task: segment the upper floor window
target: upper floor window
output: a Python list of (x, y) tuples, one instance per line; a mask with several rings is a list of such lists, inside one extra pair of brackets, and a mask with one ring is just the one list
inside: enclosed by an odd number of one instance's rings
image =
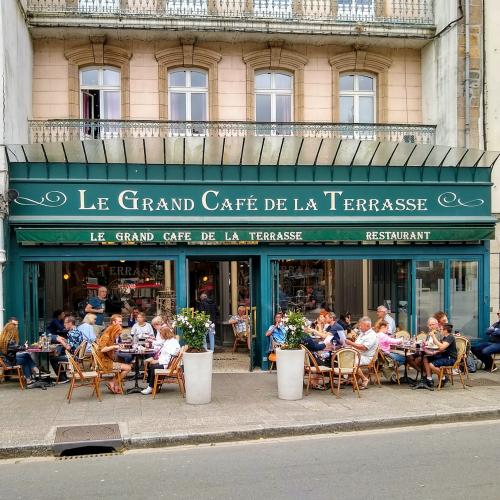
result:
[[(120, 94), (121, 78), (121, 74), (118, 69), (110, 67), (91, 67), (80, 70), (80, 115), (83, 120), (119, 120), (121, 117), (121, 99)], [(86, 129), (85, 133), (97, 138), (102, 135), (104, 125), (85, 124)]]
[(253, 0), (253, 6), (254, 14), (258, 16), (267, 17), (292, 17), (292, 0)]
[[(255, 118), (257, 122), (291, 122), (293, 118), (293, 76), (283, 72), (278, 72), (267, 71), (263, 72), (258, 72), (255, 77)], [(284, 133), (289, 133), (287, 126), (285, 130), (271, 129), (271, 133), (276, 133), (280, 135)]]
[(357, 74), (341, 74), (339, 81), (339, 119), (341, 123), (374, 123), (376, 112), (376, 82), (375, 77), (369, 75)]
[(169, 116), (169, 120), (180, 121), (206, 121), (208, 118), (208, 75), (206, 71), (199, 69), (185, 69), (181, 68), (172, 70), (168, 72)]
[(364, 20), (373, 18), (375, 13), (375, 0), (337, 0), (337, 14), (338, 18), (349, 20)]

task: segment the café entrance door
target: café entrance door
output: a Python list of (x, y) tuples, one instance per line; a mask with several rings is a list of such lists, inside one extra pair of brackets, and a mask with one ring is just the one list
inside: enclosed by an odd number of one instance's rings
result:
[[(187, 267), (187, 299), (188, 307), (200, 310), (210, 311), (211, 318), (215, 325), (214, 372), (240, 372), (253, 370), (256, 336), (257, 309), (255, 299), (255, 286), (258, 281), (258, 267), (255, 263), (255, 258), (249, 258), (241, 260), (196, 258), (188, 258)], [(239, 342), (235, 344), (235, 337), (232, 326), (229, 322), (232, 316), (237, 315), (239, 306), (245, 307), (245, 312), (248, 316), (250, 332), (247, 342)], [(205, 301), (205, 306), (201, 305), (201, 301)]]

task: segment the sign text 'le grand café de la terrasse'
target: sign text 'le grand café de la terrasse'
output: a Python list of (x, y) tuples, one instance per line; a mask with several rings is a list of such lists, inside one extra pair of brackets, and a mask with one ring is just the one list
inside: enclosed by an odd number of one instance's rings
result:
[[(195, 243), (229, 242), (233, 243), (335, 241), (416, 241), (482, 239), (490, 237), (491, 228), (465, 227), (458, 225), (491, 216), (489, 186), (397, 185), (346, 185), (331, 187), (323, 185), (262, 185), (152, 184), (131, 186), (123, 183), (105, 183), (73, 184), (61, 182), (49, 185), (41, 183), (12, 185), (20, 192), (11, 210), (11, 221), (17, 224), (66, 224), (60, 231), (22, 227), (17, 230), (17, 241), (93, 243)], [(119, 224), (119, 228), (99, 227), (99, 224)], [(85, 223), (91, 223), (92, 230), (82, 229)], [(437, 223), (446, 224), (441, 227), (432, 227)], [(141, 223), (131, 228), (131, 223)]]

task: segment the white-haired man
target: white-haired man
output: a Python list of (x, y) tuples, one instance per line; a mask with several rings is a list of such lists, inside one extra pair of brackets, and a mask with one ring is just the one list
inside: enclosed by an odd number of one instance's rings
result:
[(376, 353), (377, 352), (378, 342), (377, 336), (372, 327), (371, 319), (367, 316), (363, 316), (358, 322), (359, 333), (355, 341), (352, 341), (348, 339), (345, 340), (345, 344), (354, 348), (360, 352), (360, 367), (358, 370), (357, 374), (361, 381), (360, 389), (366, 389), (369, 383), (369, 379), (362, 371), (361, 366), (365, 366), (369, 364)]
[(388, 324), (388, 329), (387, 334), (391, 336), (395, 335), (396, 329), (396, 325), (394, 320), (390, 315), (387, 308), (383, 305), (381, 305), (377, 307), (376, 316), (377, 314), (377, 320), (383, 320), (387, 322)]

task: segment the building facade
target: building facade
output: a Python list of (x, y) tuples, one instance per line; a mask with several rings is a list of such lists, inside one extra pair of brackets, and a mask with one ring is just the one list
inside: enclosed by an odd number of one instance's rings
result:
[(109, 313), (136, 305), (150, 313), (194, 306), (206, 292), (218, 308), (218, 343), (230, 344), (232, 336), (226, 321), (239, 305), (248, 306), (255, 327), (249, 366), (266, 365), (266, 339), (262, 334), (278, 309), (300, 308), (312, 318), (321, 307), (372, 315), (378, 305), (386, 304), (402, 329), (421, 330), (429, 313), (443, 308), (459, 330), (480, 337), (498, 300), (498, 253), (490, 243), (494, 236), (495, 197), (491, 206), (491, 172), (497, 158), (485, 141), (483, 28), (483, 7), (475, 1), (385, 0), (227, 2), (130, 0), (28, 0), (27, 4), (13, 2), (28, 31), (34, 61), (26, 72), (33, 101), (25, 128), (30, 140), (9, 141), (10, 187), (20, 195), (10, 206), (7, 279), (9, 286), (21, 275), (24, 283), (6, 302), (8, 312), (23, 317), (26, 337), (36, 336), (50, 310), (63, 308), (75, 311), (100, 284), (110, 287)]

